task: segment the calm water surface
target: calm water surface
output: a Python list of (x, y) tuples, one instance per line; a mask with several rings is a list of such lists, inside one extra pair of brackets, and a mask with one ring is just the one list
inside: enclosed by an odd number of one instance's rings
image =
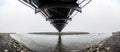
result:
[(108, 37), (112, 36), (111, 35), (110, 33), (93, 33), (89, 34), (81, 35), (82, 34), (77, 35), (73, 34), (75, 35), (53, 35), (39, 34), (40, 35), (32, 34), (11, 34), (11, 37), (15, 39), (22, 44), (24, 44), (24, 45), (32, 50), (36, 51), (37, 52), (75, 52), (80, 51), (95, 44), (96, 44), (105, 39)]

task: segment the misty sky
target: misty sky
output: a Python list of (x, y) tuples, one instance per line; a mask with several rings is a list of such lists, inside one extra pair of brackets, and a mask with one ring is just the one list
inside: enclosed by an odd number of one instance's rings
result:
[[(69, 24), (62, 30), (65, 31), (83, 31), (87, 32), (85, 31), (92, 32), (105, 32), (120, 31), (120, 1), (118, 0), (93, 0), (91, 3), (84, 8), (82, 9), (83, 13), (78, 13), (75, 17), (74, 16), (72, 21), (69, 21)], [(57, 31), (47, 20), (47, 23), (44, 17), (43, 17), (39, 14), (34, 14), (34, 10), (33, 10), (30, 8), (21, 3), (17, 0), (0, 0), (0, 32), (42, 32), (42, 31), (44, 32), (49, 31), (47, 32), (51, 31), (49, 32)]]

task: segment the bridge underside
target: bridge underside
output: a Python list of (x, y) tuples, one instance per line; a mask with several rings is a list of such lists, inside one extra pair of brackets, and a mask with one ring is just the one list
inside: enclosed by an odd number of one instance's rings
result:
[[(68, 20), (71, 20), (71, 17), (70, 17), (76, 9), (78, 12), (81, 12), (81, 6), (80, 8), (78, 3), (75, 3), (79, 0), (18, 0), (21, 2), (26, 5), (35, 10), (35, 13), (40, 13), (45, 17), (47, 21), (51, 21), (50, 22), (60, 33), (62, 30), (66, 25), (67, 23), (68, 25)], [(81, 1), (81, 4), (83, 1), (85, 0)]]

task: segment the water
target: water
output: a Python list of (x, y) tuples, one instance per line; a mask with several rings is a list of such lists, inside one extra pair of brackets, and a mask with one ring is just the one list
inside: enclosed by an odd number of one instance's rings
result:
[(86, 48), (98, 43), (103, 40), (106, 39), (106, 38), (111, 36), (111, 34), (105, 33), (91, 33), (93, 34), (80, 35), (82, 34), (76, 35), (52, 35), (38, 34), (40, 35), (32, 34), (11, 34), (11, 37), (15, 39), (19, 42), (32, 50), (39, 52), (75, 52), (80, 51)]

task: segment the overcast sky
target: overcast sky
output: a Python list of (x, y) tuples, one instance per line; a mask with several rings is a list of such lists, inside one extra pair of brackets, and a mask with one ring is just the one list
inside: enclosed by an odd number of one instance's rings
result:
[[(97, 32), (105, 32), (120, 31), (120, 1), (118, 0), (93, 0), (91, 3), (84, 8), (82, 9), (83, 13), (78, 13), (75, 17), (74, 16), (72, 21), (69, 21), (69, 24), (65, 27), (63, 31), (78, 31), (82, 32), (80, 31)], [(49, 31), (47, 32), (51, 31), (49, 32), (57, 31), (48, 21), (47, 23), (44, 17), (43, 17), (39, 14), (34, 14), (34, 10), (33, 10), (30, 8), (21, 3), (17, 0), (0, 0), (0, 32), (42, 32), (42, 31), (44, 32)]]

